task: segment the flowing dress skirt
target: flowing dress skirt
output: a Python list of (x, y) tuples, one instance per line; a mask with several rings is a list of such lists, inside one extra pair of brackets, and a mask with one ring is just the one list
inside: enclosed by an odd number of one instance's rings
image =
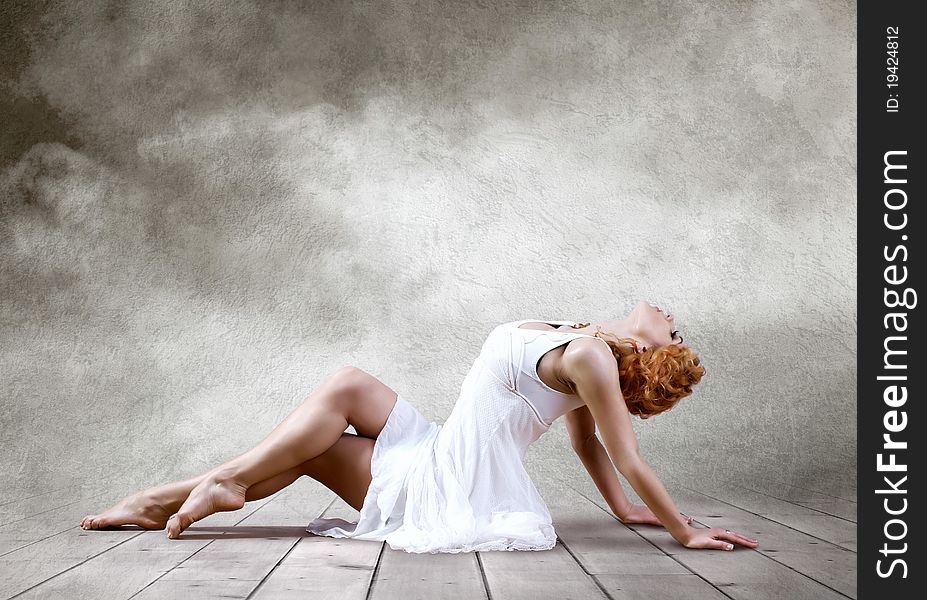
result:
[(459, 399), (443, 426), (427, 420), (413, 405), (400, 395), (374, 445), (371, 466), (372, 479), (356, 523), (330, 518), (315, 519), (306, 527), (309, 532), (324, 536), (386, 541), (392, 549), (415, 553), (460, 552), (500, 550), (547, 550), (555, 547), (556, 535), (548, 509), (522, 464), (527, 447), (548, 429), (509, 383), (501, 353), (486, 352), (493, 339), (491, 335), (463, 382)]

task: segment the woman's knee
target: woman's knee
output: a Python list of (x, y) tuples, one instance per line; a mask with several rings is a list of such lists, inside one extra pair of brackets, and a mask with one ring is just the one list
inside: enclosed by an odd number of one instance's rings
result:
[(330, 409), (338, 412), (354, 427), (358, 434), (373, 439), (378, 436), (397, 400), (397, 393), (374, 376), (356, 367), (343, 367), (336, 372), (327, 383), (329, 393), (324, 395)]
[(339, 391), (346, 393), (354, 393), (362, 391), (365, 388), (370, 386), (373, 376), (364, 371), (359, 368), (352, 366), (345, 366), (338, 369), (329, 379), (328, 383)]
[(326, 397), (339, 408), (347, 409), (349, 405), (364, 395), (365, 391), (369, 390), (373, 380), (373, 376), (354, 366), (347, 366), (339, 368), (327, 381), (325, 385), (330, 393)]

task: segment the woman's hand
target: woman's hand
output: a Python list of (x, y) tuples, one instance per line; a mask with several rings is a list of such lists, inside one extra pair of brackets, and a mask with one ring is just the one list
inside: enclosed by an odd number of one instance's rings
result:
[[(641, 505), (632, 505), (624, 517), (621, 517), (621, 521), (626, 524), (647, 524), (659, 526), (664, 526), (660, 520), (647, 506)], [(687, 524), (691, 524), (692, 518), (684, 514)]]
[(733, 550), (736, 545), (740, 545), (750, 548), (754, 548), (758, 546), (758, 540), (753, 540), (733, 531), (716, 528), (690, 528), (688, 539), (682, 542), (685, 547), (690, 548)]

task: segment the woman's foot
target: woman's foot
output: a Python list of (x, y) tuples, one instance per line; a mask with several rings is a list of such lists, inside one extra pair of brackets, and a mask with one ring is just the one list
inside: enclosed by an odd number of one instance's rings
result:
[(246, 495), (247, 487), (220, 473), (211, 473), (204, 478), (191, 492), (176, 514), (170, 516), (167, 523), (168, 538), (175, 539), (194, 522), (202, 519), (216, 512), (237, 510), (243, 507), (246, 501)]
[(104, 512), (96, 515), (88, 515), (81, 520), (80, 525), (83, 529), (96, 529), (127, 524), (134, 524), (146, 529), (164, 529), (170, 514), (169, 510), (159, 503), (146, 491), (140, 491), (126, 497)]

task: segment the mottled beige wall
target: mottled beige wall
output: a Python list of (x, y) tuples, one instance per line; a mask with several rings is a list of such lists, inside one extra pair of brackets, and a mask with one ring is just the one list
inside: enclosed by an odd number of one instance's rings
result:
[[(760, 476), (850, 493), (855, 489), (856, 205), (856, 22), (853, 2), (314, 2), (309, 9), (282, 2), (3, 2), (0, 170), (0, 371), (2, 375), (2, 500), (79, 481), (131, 487), (196, 473), (254, 444), (314, 387), (341, 365), (354, 364), (381, 378), (433, 420), (443, 423), (483, 338), (497, 323), (523, 318), (598, 320), (624, 315), (640, 299), (653, 299), (674, 313), (685, 339), (700, 352), (709, 373), (678, 409), (638, 426), (643, 454), (667, 478), (714, 477), (720, 482)], [(561, 421), (528, 452), (532, 473), (555, 470), (581, 478)]]

